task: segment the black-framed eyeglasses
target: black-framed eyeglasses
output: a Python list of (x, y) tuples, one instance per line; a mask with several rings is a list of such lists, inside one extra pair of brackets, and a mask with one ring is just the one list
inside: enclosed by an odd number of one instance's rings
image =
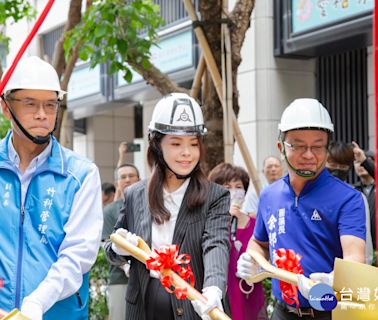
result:
[(314, 154), (319, 155), (324, 154), (327, 150), (327, 145), (320, 145), (310, 146), (295, 144), (291, 144), (285, 141), (284, 142), (285, 146), (286, 146), (294, 152), (300, 154), (307, 152), (308, 148)]
[(21, 99), (13, 98), (9, 97), (11, 98), (7, 98), (7, 100), (12, 101), (14, 101), (22, 105), (23, 109), (23, 112), (30, 114), (33, 114), (38, 112), (40, 108), (41, 104), (46, 114), (56, 114), (60, 105), (60, 101), (56, 100), (52, 100), (42, 101), (34, 99)]

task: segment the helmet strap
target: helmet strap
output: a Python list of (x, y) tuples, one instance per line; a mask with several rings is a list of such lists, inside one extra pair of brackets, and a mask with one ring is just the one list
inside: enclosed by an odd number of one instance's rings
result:
[(9, 105), (10, 104), (7, 104), (8, 108), (13, 119), (17, 125), (26, 137), (34, 143), (38, 145), (42, 145), (50, 141), (51, 136), (54, 131), (55, 131), (57, 123), (57, 116), (56, 118), (54, 128), (48, 135), (44, 136), (39, 136), (35, 137), (33, 136), (23, 127), (18, 119), (12, 111)]
[(192, 176), (199, 168), (199, 161), (195, 167), (189, 174), (185, 175), (180, 175), (173, 171), (168, 165), (164, 159), (163, 158), (163, 163), (165, 167), (175, 175), (178, 180), (184, 180)]

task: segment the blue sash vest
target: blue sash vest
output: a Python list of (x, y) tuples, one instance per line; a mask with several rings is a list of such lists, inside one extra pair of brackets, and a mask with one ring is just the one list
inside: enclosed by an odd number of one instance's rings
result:
[[(24, 206), (21, 205), (21, 184), (17, 174), (17, 170), (13, 163), (8, 159), (8, 144), (10, 133), (0, 143), (0, 283), (4, 283), (0, 290), (0, 308), (8, 311), (21, 307), (23, 299), (36, 289), (46, 276), (52, 265), (57, 261), (59, 248), (65, 236), (64, 227), (70, 215), (73, 202), (76, 193), (80, 188), (89, 170), (88, 161), (78, 156), (71, 151), (60, 146), (58, 142), (53, 138), (52, 152), (46, 161), (34, 173), (27, 191)], [(54, 304), (44, 315), (43, 320), (56, 320), (65, 319), (76, 320), (88, 318), (89, 282), (88, 273), (83, 276), (83, 283), (80, 289), (73, 295)]]

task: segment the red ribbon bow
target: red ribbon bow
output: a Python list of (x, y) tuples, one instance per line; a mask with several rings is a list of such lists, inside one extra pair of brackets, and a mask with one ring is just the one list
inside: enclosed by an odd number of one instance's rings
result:
[[(298, 274), (303, 274), (304, 272), (302, 268), (300, 263), (301, 255), (297, 254), (291, 249), (285, 249), (281, 248), (276, 251), (278, 257), (275, 262), (278, 268), (291, 272)], [(283, 281), (279, 281), (280, 290), (281, 290), (284, 301), (290, 305), (295, 303), (297, 308), (299, 308), (298, 291), (297, 286), (287, 283)]]
[[(170, 269), (177, 273), (180, 277), (186, 281), (192, 286), (194, 286), (194, 276), (191, 268), (189, 264), (190, 262), (190, 256), (187, 254), (182, 254), (178, 255), (178, 245), (162, 245), (159, 250), (155, 249), (150, 258), (146, 261), (146, 265), (149, 270), (153, 270), (161, 272), (166, 269)], [(171, 275), (166, 275), (168, 276), (163, 276), (160, 280), (166, 291), (170, 293), (174, 293), (178, 299), (185, 299), (187, 296), (187, 288), (179, 288), (175, 287), (173, 283), (173, 279)]]

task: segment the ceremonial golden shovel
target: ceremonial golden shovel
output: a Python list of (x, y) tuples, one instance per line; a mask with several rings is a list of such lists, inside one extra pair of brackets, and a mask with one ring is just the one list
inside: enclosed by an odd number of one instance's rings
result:
[[(135, 246), (131, 244), (123, 237), (115, 233), (109, 236), (113, 243), (127, 251), (135, 258), (144, 264), (146, 264), (146, 261), (150, 258), (152, 251), (146, 243), (142, 238), (138, 237), (138, 244), (139, 245)], [(166, 269), (160, 272), (162, 276), (170, 275), (173, 279), (173, 283), (176, 287), (181, 288), (187, 288), (187, 298), (191, 300), (196, 300), (200, 301), (205, 304), (207, 300), (204, 296), (172, 270), (170, 269)], [(218, 308), (214, 308), (208, 313), (212, 320), (231, 320), (227, 315)]]
[[(368, 286), (369, 281), (366, 279), (370, 279), (370, 287), (376, 284), (378, 285), (378, 269), (374, 267), (359, 263), (347, 261), (346, 260), (335, 258), (334, 279), (334, 283), (333, 288), (336, 293), (336, 297), (338, 301), (337, 307), (333, 312), (333, 316), (334, 320), (361, 319), (370, 320), (377, 319), (378, 307), (377, 305), (377, 309), (369, 310), (365, 303), (360, 301), (357, 302), (358, 298), (356, 294), (352, 294), (353, 301), (340, 301), (340, 299), (343, 288), (348, 287), (348, 282), (351, 287), (357, 288), (356, 281), (360, 286), (364, 285)], [(299, 275), (273, 266), (259, 253), (251, 249), (247, 249), (247, 253), (255, 260), (255, 275), (246, 279), (249, 282), (256, 283), (268, 278), (273, 278), (298, 286)], [(346, 317), (345, 313), (340, 317), (340, 310), (354, 310), (349, 312), (353, 314), (353, 317)], [(318, 283), (308, 278), (304, 278), (309, 282), (310, 287)], [(358, 272), (360, 275), (359, 280), (356, 276)]]
[(24, 315), (17, 309), (12, 310), (10, 313), (8, 313), (5, 311), (1, 309), (0, 310), (0, 319), (3, 320), (30, 320), (29, 318)]
[[(298, 286), (298, 277), (299, 275), (273, 266), (259, 253), (250, 249), (247, 249), (247, 253), (254, 259), (257, 264), (253, 264), (257, 267), (256, 268), (253, 276), (245, 280), (254, 283), (259, 282), (267, 278), (274, 278)], [(307, 277), (306, 279), (312, 287), (317, 283)]]

